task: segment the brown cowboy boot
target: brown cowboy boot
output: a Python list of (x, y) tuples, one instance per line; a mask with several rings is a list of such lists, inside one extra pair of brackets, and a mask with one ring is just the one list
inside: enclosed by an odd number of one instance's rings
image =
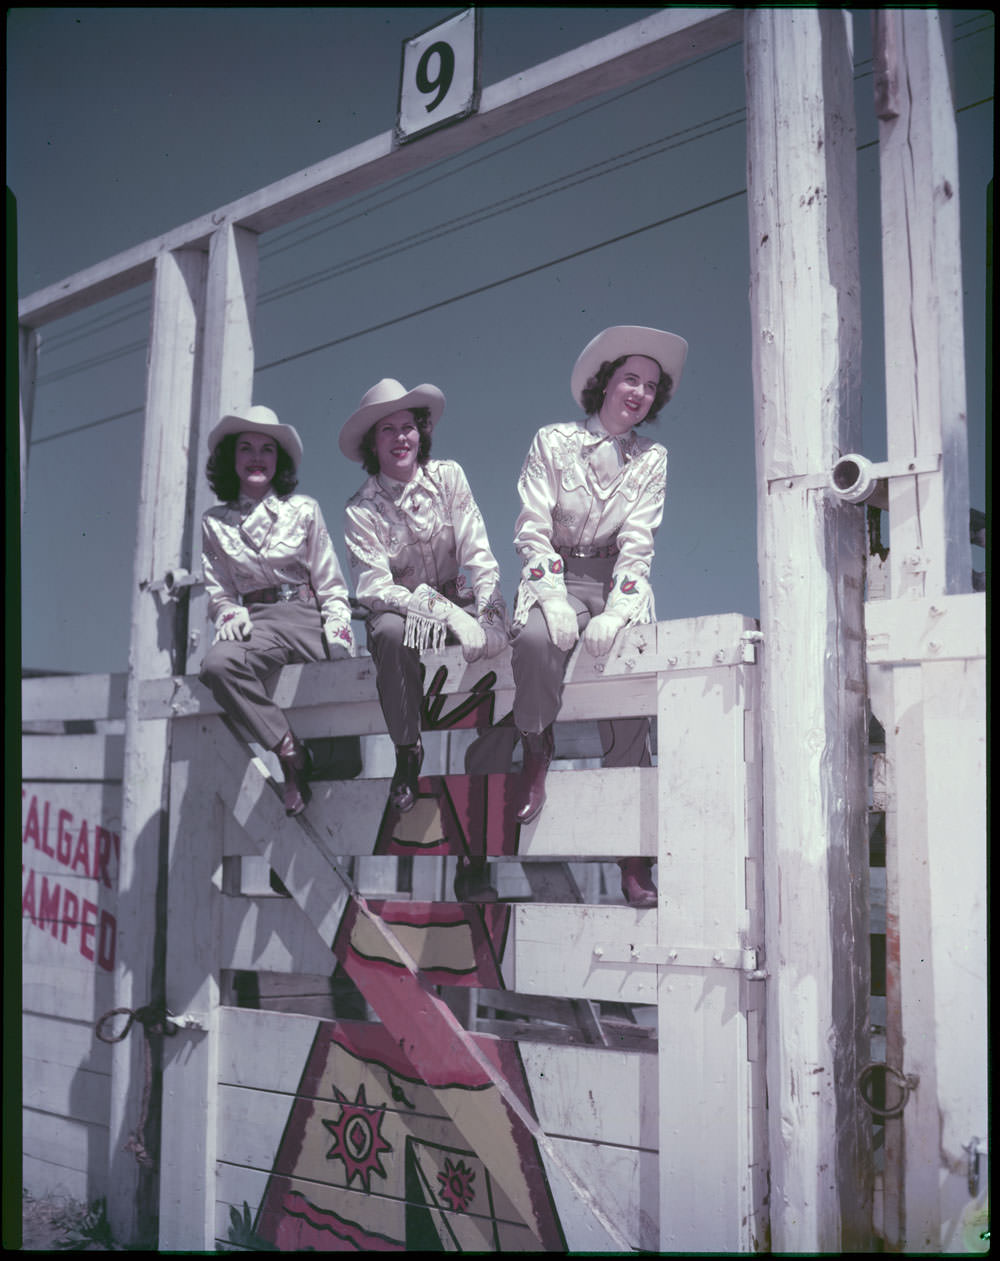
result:
[(304, 810), (311, 796), (307, 781), (311, 765), (311, 759), (307, 748), (289, 730), (274, 750), (280, 762), (285, 782), (283, 793), (286, 812), (289, 816), (298, 815)]
[(419, 774), (423, 759), (423, 750), (420, 740), (413, 744), (396, 746), (396, 769), (390, 785), (389, 802), (392, 807), (401, 813), (406, 813), (414, 807), (417, 796)]
[(536, 817), (541, 810), (545, 800), (545, 782), (547, 771), (554, 753), (554, 736), (551, 724), (539, 733), (520, 732), (524, 753), (524, 759), (522, 775), (522, 800), (515, 817), (519, 823), (526, 824)]
[(658, 903), (658, 894), (651, 875), (652, 861), (645, 858), (634, 857), (619, 860), (622, 892), (630, 906), (639, 909), (654, 909)]

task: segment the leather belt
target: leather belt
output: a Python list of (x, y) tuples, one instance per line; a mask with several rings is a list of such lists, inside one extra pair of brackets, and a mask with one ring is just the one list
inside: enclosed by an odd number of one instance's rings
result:
[(604, 558), (618, 555), (619, 549), (617, 542), (613, 542), (603, 547), (580, 547), (558, 546), (554, 550), (565, 558)]
[(245, 606), (256, 603), (272, 604), (282, 602), (300, 601), (304, 603), (308, 603), (315, 600), (315, 592), (309, 583), (301, 584), (283, 583), (275, 586), (244, 593), (240, 595), (240, 601)]

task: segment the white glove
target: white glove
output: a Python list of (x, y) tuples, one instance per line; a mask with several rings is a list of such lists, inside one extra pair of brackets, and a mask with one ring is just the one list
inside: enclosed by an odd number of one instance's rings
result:
[(485, 655), (488, 659), (494, 657), (503, 651), (508, 645), (509, 641), (507, 631), (502, 622), (495, 621), (491, 624), (484, 625), (480, 623), (483, 628), (486, 640)]
[(465, 661), (471, 664), (485, 654), (487, 645), (486, 634), (476, 619), (455, 605), (447, 614), (447, 626), (458, 639), (462, 647)]
[(351, 657), (353, 653), (353, 638), (349, 626), (345, 627), (334, 621), (328, 620), (324, 625), (323, 629), (328, 648), (329, 660), (336, 660)]
[(569, 651), (579, 639), (579, 629), (576, 613), (566, 598), (557, 596), (548, 599), (540, 605), (552, 642), (562, 651)]
[(215, 642), (222, 640), (227, 641), (244, 641), (249, 639), (252, 629), (252, 622), (248, 611), (244, 607), (240, 607), (231, 613), (224, 615), (217, 624)]
[(614, 613), (604, 612), (591, 618), (583, 633), (584, 643), (590, 653), (596, 656), (603, 656), (610, 651), (617, 633), (625, 624), (625, 619), (619, 615)]

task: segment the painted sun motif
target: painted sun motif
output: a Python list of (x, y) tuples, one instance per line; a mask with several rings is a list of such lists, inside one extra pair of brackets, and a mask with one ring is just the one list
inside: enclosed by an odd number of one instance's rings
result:
[(367, 1194), (370, 1190), (370, 1180), (374, 1173), (385, 1179), (386, 1173), (381, 1163), (381, 1154), (392, 1150), (391, 1144), (380, 1134), (386, 1108), (367, 1106), (364, 1084), (360, 1084), (353, 1104), (334, 1086), (334, 1094), (341, 1107), (341, 1115), (336, 1122), (323, 1119), (323, 1124), (336, 1139), (327, 1154), (327, 1159), (338, 1159), (344, 1162), (348, 1188), (354, 1178), (358, 1178)]
[(476, 1173), (461, 1160), (454, 1164), (450, 1158), (446, 1158), (444, 1171), (436, 1173), (440, 1185), (439, 1196), (453, 1211), (464, 1212), (476, 1197), (473, 1185)]

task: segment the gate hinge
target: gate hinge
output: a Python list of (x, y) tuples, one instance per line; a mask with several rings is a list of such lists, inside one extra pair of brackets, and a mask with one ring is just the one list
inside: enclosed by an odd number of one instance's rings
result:
[(744, 948), (713, 949), (709, 947), (666, 946), (655, 944), (622, 945), (616, 943), (594, 945), (593, 956), (601, 962), (614, 963), (631, 963), (668, 967), (720, 968), (742, 971), (751, 979), (762, 979), (766, 974), (758, 968), (758, 953), (756, 949)]

